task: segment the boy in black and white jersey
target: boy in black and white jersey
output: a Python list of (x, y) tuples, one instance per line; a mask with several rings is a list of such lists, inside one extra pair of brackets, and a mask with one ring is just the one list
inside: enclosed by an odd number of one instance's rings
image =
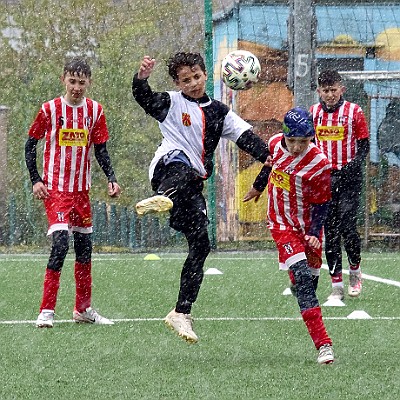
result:
[(200, 54), (180, 52), (169, 59), (167, 64), (169, 72), (179, 91), (153, 92), (147, 81), (154, 68), (155, 60), (148, 56), (143, 57), (138, 73), (133, 76), (132, 92), (135, 99), (146, 112), (158, 121), (163, 138), (150, 165), (149, 176), (155, 196), (143, 200), (136, 205), (137, 214), (142, 215), (153, 212), (170, 211), (170, 226), (184, 234), (188, 243), (189, 253), (182, 269), (178, 299), (174, 309), (167, 315), (165, 322), (185, 340), (192, 343), (198, 342), (198, 338), (192, 328), (191, 308), (197, 297), (203, 278), (203, 266), (210, 250), (210, 244), (207, 228), (208, 222), (205, 198), (202, 193), (205, 180), (211, 176), (213, 169), (213, 156), (220, 139), (224, 138), (235, 142), (239, 148), (245, 151), (264, 164), (269, 154), (266, 144), (253, 131), (251, 126), (221, 102), (208, 97), (205, 91), (207, 76), (204, 60)]

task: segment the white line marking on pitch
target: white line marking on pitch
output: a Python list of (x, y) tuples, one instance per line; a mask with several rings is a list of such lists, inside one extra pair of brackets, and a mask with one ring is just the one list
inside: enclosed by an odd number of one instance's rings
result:
[[(302, 317), (207, 317), (202, 318), (195, 318), (196, 321), (256, 321), (302, 321)], [(400, 320), (400, 317), (376, 317), (360, 318), (351, 314), (346, 317), (324, 317), (324, 320), (338, 320), (361, 319), (365, 319), (373, 321), (384, 320)], [(159, 322), (164, 321), (164, 318), (127, 318), (125, 319), (113, 319), (111, 320), (117, 323), (136, 322)], [(6, 321), (0, 321), (0, 325), (17, 325), (30, 324), (34, 325), (36, 322), (36, 320), (10, 320)], [(72, 320), (67, 320), (55, 320), (55, 325), (62, 323), (76, 323)]]
[[(376, 281), (374, 282), (384, 283), (388, 285), (397, 286), (395, 287), (400, 287), (400, 282), (388, 279), (382, 278), (367, 274), (363, 273), (362, 274), (362, 278), (367, 280)], [(349, 275), (349, 270), (347, 270), (343, 269), (342, 273)], [(323, 264), (321, 268), (328, 270), (328, 266), (325, 264)]]

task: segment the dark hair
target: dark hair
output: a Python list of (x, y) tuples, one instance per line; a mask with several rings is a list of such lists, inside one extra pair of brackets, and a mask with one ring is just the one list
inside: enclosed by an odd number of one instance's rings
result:
[(91, 69), (89, 65), (85, 60), (81, 58), (76, 57), (74, 58), (69, 60), (65, 63), (64, 68), (64, 73), (63, 71), (64, 76), (68, 73), (72, 74), (70, 75), (75, 75), (75, 74), (79, 76), (84, 75), (89, 78), (91, 77)]
[(203, 57), (198, 53), (183, 52), (179, 52), (173, 56), (168, 59), (167, 63), (169, 75), (175, 80), (179, 79), (177, 73), (179, 68), (186, 66), (192, 67), (198, 64), (205, 74), (206, 70), (205, 63)]
[(331, 86), (342, 81), (342, 79), (338, 71), (334, 70), (324, 70), (319, 74), (318, 81), (318, 85), (321, 86)]

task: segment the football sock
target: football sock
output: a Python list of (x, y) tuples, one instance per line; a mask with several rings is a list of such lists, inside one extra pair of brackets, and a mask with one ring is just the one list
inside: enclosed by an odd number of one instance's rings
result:
[(339, 286), (343, 285), (343, 282), (342, 273), (339, 274), (334, 276), (331, 276), (332, 287), (333, 286)]
[(360, 263), (359, 263), (355, 265), (349, 265), (349, 272), (352, 274), (356, 274), (360, 272), (361, 272)]
[(82, 263), (75, 261), (75, 266), (74, 270), (76, 287), (75, 308), (78, 312), (82, 312), (86, 310), (91, 304), (91, 288), (92, 284), (91, 267), (91, 262), (86, 263)]
[(323, 322), (321, 308), (319, 307), (315, 307), (306, 310), (301, 313), (307, 328), (316, 348), (319, 349), (322, 345), (327, 344), (332, 345), (332, 342), (327, 333)]
[(60, 283), (60, 279), (61, 271), (57, 271), (47, 268), (46, 268), (44, 281), (43, 288), (43, 293), (42, 302), (40, 308), (40, 313), (44, 309), (55, 310), (57, 298), (58, 291)]
[(288, 272), (289, 278), (292, 284), (295, 285), (296, 285), (296, 284), (293, 272), (294, 271), (290, 270)]

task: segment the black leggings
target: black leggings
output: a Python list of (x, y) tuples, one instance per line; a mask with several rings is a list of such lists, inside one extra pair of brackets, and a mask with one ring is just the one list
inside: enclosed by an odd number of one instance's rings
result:
[(293, 274), (295, 282), (296, 288), (296, 295), (299, 307), (301, 312), (302, 312), (308, 309), (314, 308), (319, 306), (319, 303), (316, 294), (311, 272), (306, 260), (302, 260), (290, 266), (290, 270)]
[(170, 226), (184, 234), (188, 244), (188, 255), (183, 266), (181, 274), (179, 294), (175, 309), (179, 313), (190, 314), (192, 305), (196, 300), (203, 280), (204, 273), (203, 269), (204, 263), (210, 251), (210, 243), (207, 230), (208, 222), (206, 204), (202, 191), (203, 187), (203, 182), (196, 174), (193, 168), (181, 162), (172, 162), (165, 166), (161, 159), (156, 167), (152, 181), (152, 188), (158, 194), (164, 194), (171, 198), (173, 202), (173, 207), (170, 211)]
[(350, 265), (357, 265), (361, 260), (361, 241), (360, 236), (357, 230), (357, 216), (360, 200), (362, 184), (361, 169), (360, 170), (360, 175), (352, 178), (348, 176), (341, 174), (341, 171), (332, 171), (332, 199), (325, 224), (325, 252), (330, 274), (335, 277), (342, 273), (342, 257), (341, 240), (343, 236), (343, 243)]
[(178, 312), (186, 314), (190, 314), (192, 305), (196, 300), (203, 280), (204, 273), (203, 269), (204, 263), (210, 251), (210, 245), (207, 228), (203, 227), (198, 230), (186, 233), (185, 236), (188, 242), (189, 252), (182, 269), (180, 283), (180, 288), (178, 298), (175, 309)]
[[(47, 267), (55, 271), (61, 271), (69, 248), (69, 236), (68, 231), (64, 230), (59, 231), (52, 232), (52, 248)], [(87, 263), (91, 260), (92, 246), (91, 234), (85, 234), (77, 232), (73, 232), (74, 240), (74, 248), (76, 256), (76, 261), (83, 263)]]

